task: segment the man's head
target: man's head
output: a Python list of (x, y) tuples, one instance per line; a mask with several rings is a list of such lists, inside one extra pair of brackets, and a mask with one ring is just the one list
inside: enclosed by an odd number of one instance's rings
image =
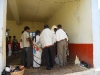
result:
[(56, 33), (57, 29), (58, 28), (54, 28), (54, 32)]
[(9, 39), (11, 39), (11, 36), (9, 36)]
[(58, 24), (57, 28), (60, 29), (62, 28), (62, 25), (60, 24)]
[(44, 29), (49, 28), (49, 26), (48, 25), (44, 25)]
[(35, 34), (38, 35), (40, 35), (40, 31), (38, 30), (36, 30)]
[(30, 28), (27, 26), (24, 27), (24, 31), (25, 31), (29, 32)]
[(13, 36), (14, 40), (16, 37), (17, 36)]

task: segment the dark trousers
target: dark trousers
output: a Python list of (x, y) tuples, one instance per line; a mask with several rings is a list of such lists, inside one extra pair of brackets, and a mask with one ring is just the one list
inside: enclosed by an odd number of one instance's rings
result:
[(46, 69), (51, 69), (54, 65), (53, 64), (52, 51), (52, 46), (48, 47), (47, 47), (43, 49), (43, 52), (46, 64)]
[[(29, 47), (24, 47), (21, 52), (21, 64), (24, 65), (25, 65), (27, 66), (25, 67), (30, 68), (30, 52)], [(25, 63), (25, 59), (27, 63), (27, 65)]]
[(25, 59), (25, 49), (23, 48), (21, 48), (21, 65), (25, 66), (24, 65)]

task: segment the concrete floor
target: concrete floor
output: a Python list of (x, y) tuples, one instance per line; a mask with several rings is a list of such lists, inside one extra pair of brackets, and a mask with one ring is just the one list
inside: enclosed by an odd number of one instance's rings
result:
[[(30, 69), (26, 69), (25, 67), (25, 70), (24, 75), (70, 75), (68, 74), (73, 73), (74, 74), (76, 72), (82, 72), (90, 70), (84, 67), (81, 67), (77, 65), (75, 65), (71, 62), (69, 61), (66, 66), (62, 67), (60, 67), (57, 65), (53, 66), (55, 67), (50, 70), (46, 70), (45, 65), (42, 65), (40, 68), (36, 69), (31, 67)], [(12, 55), (11, 57), (7, 58), (7, 63), (11, 65), (19, 65), (20, 63), (20, 58), (19, 54), (17, 55)], [(88, 74), (82, 74), (84, 75), (88, 75)], [(78, 74), (76, 74), (76, 75), (80, 75)], [(89, 75), (92, 75), (90, 73)]]
[(25, 69), (25, 74), (23, 75), (31, 75), (29, 74), (36, 75), (61, 75), (73, 73), (77, 72), (81, 72), (87, 70), (86, 68), (81, 67), (73, 65), (68, 65), (63, 67), (59, 67), (56, 65), (55, 64), (54, 68), (50, 69), (52, 70), (47, 70), (46, 71), (45, 66), (40, 67), (42, 68), (36, 69), (33, 68), (29, 69)]

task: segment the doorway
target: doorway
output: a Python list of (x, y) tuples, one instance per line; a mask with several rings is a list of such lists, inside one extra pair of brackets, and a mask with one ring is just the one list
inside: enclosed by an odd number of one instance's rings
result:
[[(93, 42), (91, 34), (92, 30), (92, 28), (91, 23), (92, 23), (90, 5), (90, 1), (85, 1), (87, 0), (82, 1), (78, 0), (70, 0), (72, 1), (64, 0), (51, 0), (53, 1), (43, 0), (25, 0), (24, 2), (19, 0), (15, 0), (11, 1), (8, 1), (8, 3), (7, 8), (8, 6), (7, 13), (7, 27), (9, 30), (9, 35), (12, 36), (16, 35), (19, 42), (20, 42), (21, 31), (23, 30), (24, 26), (28, 25), (31, 29), (30, 32), (33, 32), (37, 30), (35, 29), (39, 29), (41, 32), (43, 29), (44, 24), (49, 24), (51, 28), (53, 26), (51, 25), (56, 25), (60, 23), (61, 24), (63, 25), (63, 29), (67, 32), (70, 40), (69, 43), (70, 56), (68, 57), (71, 58), (73, 60), (75, 60), (75, 56), (78, 55), (79, 59), (85, 61), (91, 65), (93, 66)], [(17, 62), (21, 59), (15, 58), (12, 59), (19, 59), (11, 62)], [(88, 17), (86, 21), (84, 15), (88, 15)], [(83, 6), (82, 2), (83, 3), (88, 7)], [(18, 63), (13, 63), (16, 64), (20, 64)], [(80, 33), (84, 33), (83, 35)], [(65, 68), (62, 70), (66, 70)], [(85, 9), (88, 8), (89, 10)], [(84, 12), (87, 11), (87, 13)], [(16, 11), (18, 12), (13, 12)], [(20, 51), (20, 46), (19, 49)], [(30, 71), (29, 69), (28, 72)], [(41, 70), (44, 71), (46, 70)], [(84, 54), (84, 58), (83, 56)], [(14, 55), (13, 57), (15, 57)], [(87, 30), (84, 30), (85, 29)], [(87, 37), (84, 37), (85, 36)], [(19, 46), (19, 43), (18, 44)], [(33, 69), (32, 70), (33, 72)]]

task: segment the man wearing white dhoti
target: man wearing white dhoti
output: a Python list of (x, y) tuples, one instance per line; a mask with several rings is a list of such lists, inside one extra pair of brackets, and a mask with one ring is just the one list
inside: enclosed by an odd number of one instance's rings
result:
[(33, 45), (34, 43), (33, 50), (33, 67), (35, 68), (39, 68), (41, 64), (41, 56), (42, 52), (41, 45), (39, 39), (40, 41), (40, 31), (38, 30), (36, 30), (34, 39), (33, 40)]
[(40, 42), (42, 46), (44, 58), (45, 58), (46, 65), (46, 69), (49, 70), (54, 66), (52, 56), (52, 46), (54, 45), (55, 41), (55, 37), (54, 33), (50, 30), (48, 25), (46, 25), (45, 24), (44, 29), (41, 34), (40, 37)]

